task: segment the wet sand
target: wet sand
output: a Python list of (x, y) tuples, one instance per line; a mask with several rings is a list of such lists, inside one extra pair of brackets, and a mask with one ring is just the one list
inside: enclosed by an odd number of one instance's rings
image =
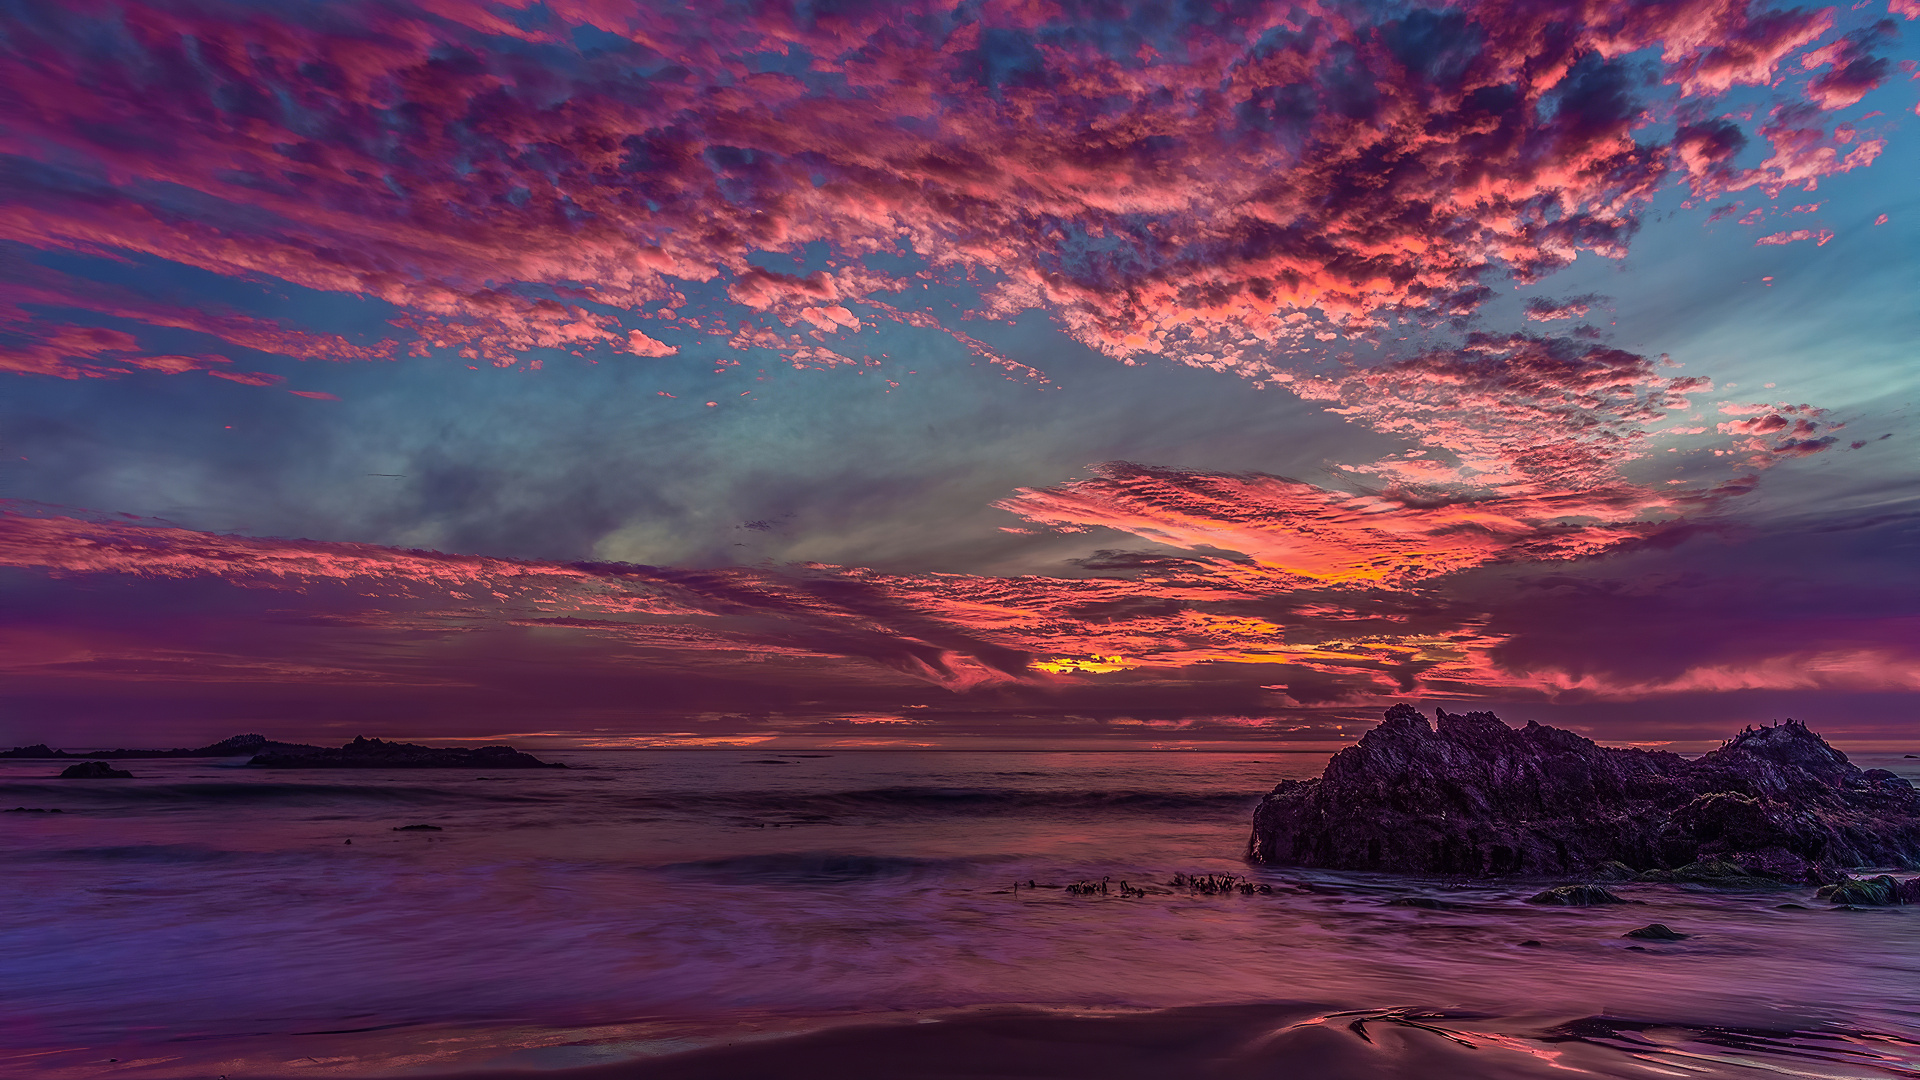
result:
[(1904, 1040), (1853, 1033), (1691, 1029), (1591, 1018), (1531, 1018), (1522, 1031), (1509, 1017), (1495, 1030), (1487, 1018), (1455, 1017), (1400, 1010), (1334, 1011), (1310, 1003), (1181, 1008), (1119, 1015), (1079, 1015), (1031, 1009), (980, 1010), (961, 1017), (852, 1024), (794, 1036), (717, 1045), (674, 1055), (566, 1070), (476, 1070), (461, 1075), (477, 1080), (736, 1080), (747, 1077), (804, 1080), (1217, 1080), (1304, 1078), (1315, 1080), (1416, 1080), (1533, 1078), (1575, 1075), (1606, 1077), (1696, 1076), (1920, 1077), (1920, 1046)]

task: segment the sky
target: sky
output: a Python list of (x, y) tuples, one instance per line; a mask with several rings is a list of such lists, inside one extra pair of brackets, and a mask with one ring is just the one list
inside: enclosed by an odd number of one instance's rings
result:
[(191, 746), (246, 730), (311, 742), (370, 736), (560, 747), (1325, 749), (1355, 738), (1395, 701), (1560, 725), (1615, 744), (1706, 746), (1746, 724), (1795, 716), (1847, 746), (1895, 748), (1920, 737), (1920, 512), (1912, 408), (1920, 375), (1920, 0), (1803, 8), (1737, 0), (1491, 0), (1463, 3), (931, 2), (635, 3), (628, 0), (6, 1), (0, 27), (0, 744)]

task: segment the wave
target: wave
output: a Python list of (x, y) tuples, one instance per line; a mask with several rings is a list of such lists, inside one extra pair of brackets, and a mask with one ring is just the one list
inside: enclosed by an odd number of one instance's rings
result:
[(128, 864), (197, 865), (241, 861), (257, 861), (262, 857), (256, 854), (191, 844), (122, 844), (58, 849), (35, 852), (15, 852), (9, 859), (16, 861), (80, 862), (92, 864)]
[(764, 884), (793, 885), (853, 884), (909, 877), (976, 860), (931, 859), (832, 852), (803, 852), (745, 855), (667, 864), (653, 868), (655, 872), (676, 877), (720, 884), (759, 885)]
[(753, 791), (700, 796), (629, 800), (627, 805), (648, 808), (730, 812), (807, 821), (829, 820), (839, 816), (867, 816), (879, 813), (964, 814), (1049, 812), (1062, 814), (1111, 813), (1206, 815), (1237, 818), (1249, 815), (1260, 799), (1257, 794), (1185, 794), (1159, 791), (1097, 790), (1050, 791), (1029, 789), (906, 786), (816, 793)]
[(131, 805), (181, 803), (315, 805), (348, 802), (362, 802), (417, 805), (457, 802), (542, 804), (567, 801), (571, 796), (525, 794), (494, 790), (470, 790), (449, 786), (324, 783), (248, 782), (201, 781), (159, 784), (106, 781), (96, 783), (67, 781), (37, 784), (17, 783), (0, 784), (0, 802)]

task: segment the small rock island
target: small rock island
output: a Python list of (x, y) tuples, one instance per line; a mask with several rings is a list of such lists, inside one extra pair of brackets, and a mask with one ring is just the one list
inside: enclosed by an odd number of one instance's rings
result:
[(252, 758), (249, 765), (274, 768), (482, 768), (490, 770), (541, 768), (568, 768), (564, 763), (546, 762), (506, 745), (443, 748), (358, 737), (337, 749), (304, 747), (296, 750), (263, 753)]
[(1920, 791), (1886, 770), (1861, 770), (1804, 725), (1794, 722), (1746, 729), (1715, 750), (1691, 760), (1670, 752), (1603, 747), (1572, 732), (1532, 723), (1515, 730), (1489, 712), (1452, 714), (1436, 709), (1437, 726), (1410, 705), (1399, 704), (1355, 745), (1335, 754), (1318, 780), (1283, 780), (1256, 809), (1247, 857), (1260, 864), (1466, 876), (1657, 875), (1706, 862), (1729, 872), (1809, 885), (1844, 881), (1844, 868), (1866, 866), (1920, 867)]
[(131, 771), (116, 769), (104, 761), (91, 761), (69, 766), (59, 774), (59, 778), (66, 779), (130, 779), (134, 777)]

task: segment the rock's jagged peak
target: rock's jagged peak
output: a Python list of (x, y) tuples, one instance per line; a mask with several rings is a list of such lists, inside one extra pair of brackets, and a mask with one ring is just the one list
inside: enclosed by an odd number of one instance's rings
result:
[[(1434, 723), (1411, 704), (1401, 703), (1387, 709), (1381, 722), (1362, 736), (1358, 745), (1365, 745), (1369, 739), (1407, 736), (1444, 739), (1451, 742), (1466, 743), (1508, 740), (1516, 737), (1556, 743), (1573, 742), (1608, 750), (1579, 734), (1529, 721), (1523, 728), (1513, 728), (1491, 711), (1452, 713), (1436, 708)], [(1819, 772), (1851, 769), (1850, 759), (1801, 722), (1790, 718), (1776, 725), (1750, 725), (1698, 760), (1705, 762), (1741, 755), (1750, 755)], [(1670, 752), (1636, 750), (1632, 753), (1670, 756)]]
[(1709, 758), (1719, 754), (1743, 753), (1775, 759), (1811, 768), (1843, 766), (1850, 764), (1849, 759), (1801, 722), (1790, 718), (1776, 725), (1748, 726), (1704, 757)]
[(257, 751), (271, 742), (265, 736), (257, 733), (249, 733), (233, 736), (210, 745), (204, 749), (211, 750)]
[(1374, 731), (1393, 732), (1404, 732), (1428, 735), (1433, 734), (1433, 729), (1427, 717), (1410, 704), (1401, 703), (1393, 706), (1387, 710), (1381, 723)]
[(1479, 711), (1460, 714), (1450, 714), (1436, 707), (1436, 726), (1438, 735), (1457, 741), (1468, 741), (1487, 738), (1503, 738), (1514, 734), (1515, 730), (1489, 711)]
[(1370, 741), (1397, 741), (1403, 738), (1444, 740), (1449, 742), (1475, 744), (1510, 741), (1518, 736), (1537, 737), (1543, 733), (1580, 738), (1569, 733), (1531, 723), (1521, 729), (1513, 728), (1489, 710), (1455, 714), (1436, 708), (1434, 723), (1411, 704), (1400, 703), (1387, 710), (1381, 723), (1363, 735), (1357, 746), (1366, 746)]

